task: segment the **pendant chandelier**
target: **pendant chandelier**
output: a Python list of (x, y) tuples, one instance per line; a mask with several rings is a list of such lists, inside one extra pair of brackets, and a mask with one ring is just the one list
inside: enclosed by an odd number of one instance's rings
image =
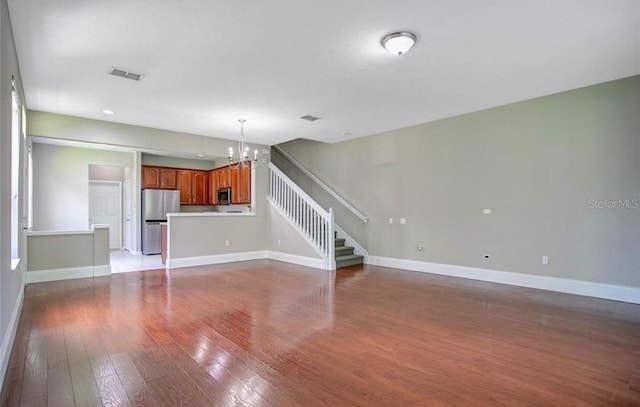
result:
[[(238, 121), (240, 124), (240, 138), (238, 142), (238, 147), (237, 151), (238, 157), (238, 162), (234, 165), (239, 166), (250, 166), (251, 159), (249, 157), (250, 148), (246, 143), (244, 132), (244, 127), (245, 119), (239, 119)], [(233, 163), (234, 157), (234, 151), (232, 147), (229, 147), (228, 153), (229, 167), (231, 167)], [(253, 161), (256, 162), (258, 158), (258, 150), (254, 150), (254, 154)]]

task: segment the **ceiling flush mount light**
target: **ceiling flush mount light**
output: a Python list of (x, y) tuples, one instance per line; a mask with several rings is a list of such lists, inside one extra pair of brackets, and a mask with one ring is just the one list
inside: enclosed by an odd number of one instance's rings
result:
[[(249, 154), (250, 148), (246, 143), (243, 128), (245, 121), (244, 119), (239, 119), (238, 121), (240, 124), (240, 138), (238, 144), (238, 162), (234, 165), (239, 166), (246, 166), (250, 165), (250, 161)], [(231, 167), (234, 159), (234, 152), (232, 147), (229, 147), (229, 167)], [(258, 158), (258, 150), (254, 150), (254, 154), (253, 161), (256, 162)]]
[(412, 48), (415, 43), (417, 39), (416, 35), (410, 32), (397, 32), (386, 35), (381, 41), (381, 45), (391, 53), (391, 54), (399, 56), (407, 52)]
[(114, 115), (115, 113), (114, 111), (109, 109), (106, 109), (101, 112), (108, 115)]

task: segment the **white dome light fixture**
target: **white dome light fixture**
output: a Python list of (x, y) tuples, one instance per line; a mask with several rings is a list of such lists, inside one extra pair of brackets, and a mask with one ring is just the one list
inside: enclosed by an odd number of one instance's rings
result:
[(388, 51), (392, 54), (398, 56), (402, 55), (407, 52), (412, 48), (415, 43), (417, 39), (416, 35), (410, 32), (397, 32), (386, 35), (381, 41), (381, 45)]

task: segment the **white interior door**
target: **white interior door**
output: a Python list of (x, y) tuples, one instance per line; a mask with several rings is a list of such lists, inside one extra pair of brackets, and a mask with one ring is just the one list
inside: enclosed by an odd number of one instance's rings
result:
[(123, 237), (123, 247), (128, 251), (132, 252), (134, 250), (131, 246), (132, 218), (131, 220), (131, 184), (130, 180), (125, 180), (123, 183), (123, 207), (124, 219), (123, 226), (124, 230)]
[(97, 181), (89, 181), (89, 227), (93, 224), (109, 224), (110, 249), (117, 249), (121, 248), (121, 244), (122, 234), (121, 230), (122, 218), (122, 207), (121, 186), (121, 182)]

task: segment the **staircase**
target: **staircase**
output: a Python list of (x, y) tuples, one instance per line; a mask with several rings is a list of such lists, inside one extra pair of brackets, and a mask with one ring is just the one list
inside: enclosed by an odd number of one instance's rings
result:
[(335, 262), (336, 268), (339, 268), (357, 265), (362, 265), (363, 263), (364, 256), (354, 254), (354, 248), (349, 246), (345, 246), (345, 238), (337, 238), (337, 233), (334, 239), (335, 245)]
[(338, 268), (363, 264), (364, 256), (354, 254), (354, 247), (346, 246), (344, 238), (338, 238), (332, 209), (326, 210), (320, 206), (298, 186), (272, 163), (270, 163), (270, 187), (267, 199), (290, 223), (321, 257), (324, 269), (331, 270)]

